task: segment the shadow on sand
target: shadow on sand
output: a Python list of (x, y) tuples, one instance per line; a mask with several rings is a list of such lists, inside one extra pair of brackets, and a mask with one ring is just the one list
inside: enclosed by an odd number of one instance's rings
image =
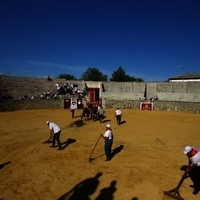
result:
[(84, 180), (79, 183), (74, 187), (66, 193), (62, 195), (62, 196), (57, 199), (59, 200), (77, 200), (81, 199), (86, 200), (90, 200), (90, 198), (89, 196), (93, 194), (96, 190), (99, 184), (99, 177), (102, 176), (102, 173), (100, 172), (96, 174), (96, 176), (89, 178), (88, 178)]
[(73, 122), (69, 125), (70, 127), (77, 126), (75, 127), (80, 127), (84, 125), (83, 120), (79, 119), (80, 120), (77, 120)]
[(121, 121), (120, 125), (124, 124), (125, 123), (127, 122), (124, 120), (122, 121)]
[(0, 169), (3, 169), (5, 165), (7, 165), (11, 163), (9, 160), (8, 162), (6, 162), (2, 164), (0, 164)]
[(112, 150), (114, 151), (111, 152), (111, 156), (112, 158), (121, 151), (124, 147), (124, 145), (120, 145), (120, 146)]
[(68, 141), (61, 143), (63, 145), (63, 149), (64, 149), (71, 144), (77, 141), (74, 139), (69, 138), (69, 139), (66, 140)]

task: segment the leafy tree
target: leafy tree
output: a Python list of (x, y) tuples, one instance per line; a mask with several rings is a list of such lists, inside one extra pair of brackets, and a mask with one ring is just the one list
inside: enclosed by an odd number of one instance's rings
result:
[(126, 74), (125, 70), (120, 66), (117, 70), (113, 72), (112, 77), (111, 79), (110, 77), (110, 81), (122, 82), (126, 82), (131, 81), (129, 82), (133, 81), (138, 82), (143, 82), (145, 81), (141, 78), (135, 78), (133, 75), (132, 77)]
[(144, 79), (140, 78), (136, 78), (136, 82), (144, 82)]
[(94, 68), (88, 68), (83, 74), (82, 73), (81, 80), (90, 81), (107, 81), (108, 77), (108, 76), (103, 74), (103, 73), (98, 70), (100, 69)]
[(122, 69), (121, 65), (117, 70), (113, 72), (112, 77), (111, 79), (110, 77), (110, 81), (115, 81), (120, 82), (125, 80), (126, 78), (126, 73), (124, 69)]
[(59, 73), (58, 78), (69, 80), (77, 80), (73, 75), (67, 74), (60, 74)]

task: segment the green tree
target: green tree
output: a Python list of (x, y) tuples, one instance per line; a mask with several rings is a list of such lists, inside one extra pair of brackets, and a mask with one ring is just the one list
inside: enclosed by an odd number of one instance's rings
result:
[(103, 73), (98, 70), (100, 69), (94, 68), (88, 68), (83, 74), (82, 73), (81, 80), (90, 81), (107, 81), (108, 77), (108, 76), (103, 74)]
[(144, 82), (144, 79), (140, 78), (136, 78), (136, 82)]
[(73, 75), (67, 74), (60, 74), (59, 73), (58, 78), (69, 80), (77, 80)]
[(145, 81), (141, 78), (135, 78), (133, 75), (132, 77), (127, 74), (126, 73), (124, 69), (120, 66), (117, 70), (113, 72), (112, 77), (111, 76), (110, 81), (123, 82), (132, 82), (130, 81), (139, 82), (143, 82)]

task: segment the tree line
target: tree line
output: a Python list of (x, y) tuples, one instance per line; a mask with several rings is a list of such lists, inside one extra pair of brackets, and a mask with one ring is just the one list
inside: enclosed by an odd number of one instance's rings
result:
[(89, 68), (81, 75), (80, 79), (78, 79), (73, 75), (67, 74), (60, 74), (59, 73), (58, 78), (62, 78), (68, 80), (76, 80), (93, 81), (108, 81), (125, 82), (143, 82), (145, 81), (141, 78), (137, 78), (133, 76), (128, 75), (122, 67), (120, 66), (117, 70), (113, 72), (111, 78), (109, 79), (107, 75), (103, 74), (99, 69), (95, 68)]

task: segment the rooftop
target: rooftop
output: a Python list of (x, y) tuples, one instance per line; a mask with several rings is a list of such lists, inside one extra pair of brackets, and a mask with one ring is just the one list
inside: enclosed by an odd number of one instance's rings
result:
[(187, 79), (200, 79), (200, 73), (190, 73), (188, 74), (183, 74), (181, 75), (168, 78), (168, 80), (172, 80)]

